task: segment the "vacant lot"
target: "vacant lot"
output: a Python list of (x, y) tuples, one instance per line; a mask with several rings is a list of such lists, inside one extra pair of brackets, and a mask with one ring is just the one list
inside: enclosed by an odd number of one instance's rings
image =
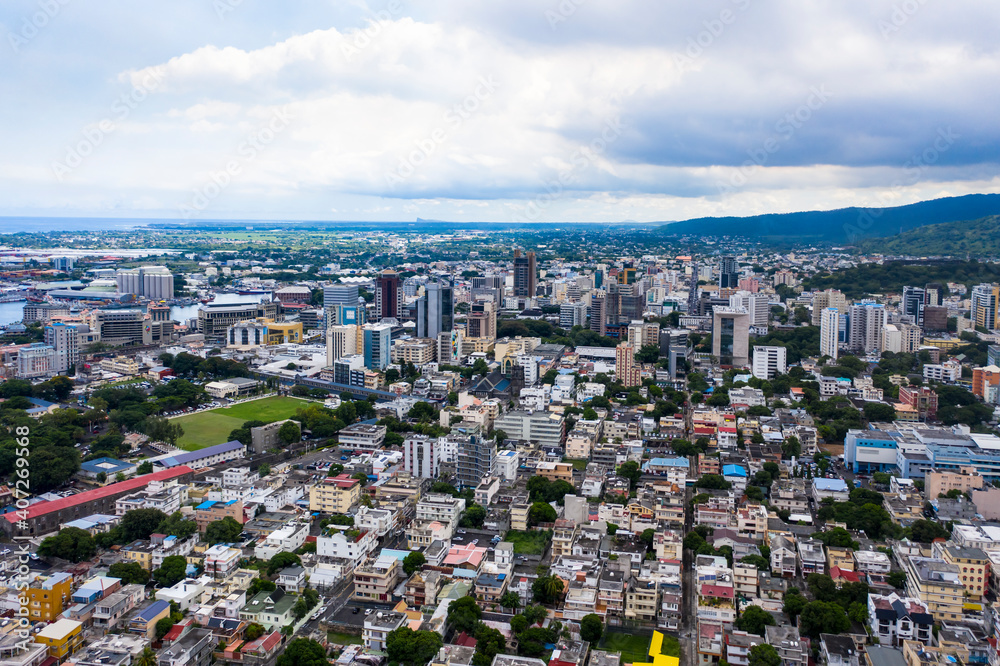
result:
[(542, 555), (547, 547), (551, 539), (551, 531), (528, 531), (524, 532), (513, 530), (509, 530), (504, 540), (513, 544), (515, 555)]
[(307, 405), (308, 401), (287, 397), (272, 397), (246, 402), (230, 407), (181, 416), (173, 420), (184, 428), (184, 434), (177, 443), (180, 448), (191, 451), (226, 442), (231, 431), (241, 427), (245, 421), (258, 420), (268, 423), (288, 418), (294, 415), (298, 408)]

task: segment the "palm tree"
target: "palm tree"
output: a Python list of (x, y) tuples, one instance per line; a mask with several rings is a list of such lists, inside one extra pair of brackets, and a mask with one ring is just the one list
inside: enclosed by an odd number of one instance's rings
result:
[(151, 648), (147, 646), (143, 650), (135, 659), (133, 662), (133, 666), (157, 666), (157, 655)]
[(513, 613), (520, 605), (520, 600), (517, 593), (510, 591), (505, 593), (500, 597), (499, 601), (502, 608), (509, 608)]

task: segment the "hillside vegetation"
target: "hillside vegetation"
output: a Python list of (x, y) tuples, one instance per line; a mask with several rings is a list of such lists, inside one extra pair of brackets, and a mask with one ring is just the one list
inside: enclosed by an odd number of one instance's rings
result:
[(658, 228), (659, 233), (665, 236), (691, 234), (699, 236), (720, 236), (725, 235), (751, 237), (764, 241), (819, 242), (841, 244), (852, 244), (864, 239), (889, 236), (927, 225), (976, 219), (1000, 214), (1000, 194), (977, 194), (921, 202), (897, 207), (870, 209), (854, 207), (829, 211), (814, 211), (741, 217), (710, 217), (677, 222)]
[(940, 223), (916, 228), (891, 237), (866, 240), (859, 247), (865, 251), (892, 254), (902, 254), (920, 256), (952, 256), (961, 257), (969, 255), (984, 257), (993, 257), (1000, 256), (1000, 216), (993, 215), (976, 220)]
[(860, 298), (873, 293), (900, 293), (904, 286), (923, 286), (929, 283), (957, 282), (969, 286), (985, 282), (1000, 281), (1000, 265), (981, 263), (974, 261), (943, 260), (927, 262), (911, 261), (895, 261), (882, 264), (867, 264), (826, 274), (820, 274), (802, 281), (803, 289), (812, 290), (839, 289), (850, 298)]

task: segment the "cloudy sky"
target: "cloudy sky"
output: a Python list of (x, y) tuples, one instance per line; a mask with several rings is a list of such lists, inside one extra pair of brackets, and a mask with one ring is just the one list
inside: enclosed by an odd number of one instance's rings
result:
[(651, 221), (901, 203), (976, 192), (1000, 192), (999, 57), (995, 31), (1000, 22), (1000, 4), (969, 0), (420, 0), (287, 0), (172, 0), (168, 3), (137, 0), (5, 0), (0, 9), (0, 215), (366, 220)]

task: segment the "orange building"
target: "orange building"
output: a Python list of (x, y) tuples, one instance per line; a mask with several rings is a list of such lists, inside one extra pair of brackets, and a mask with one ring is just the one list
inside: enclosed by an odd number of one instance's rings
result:
[(982, 399), (987, 399), (988, 387), (1000, 387), (1000, 368), (995, 365), (978, 368), (973, 369), (972, 388), (973, 394)]

